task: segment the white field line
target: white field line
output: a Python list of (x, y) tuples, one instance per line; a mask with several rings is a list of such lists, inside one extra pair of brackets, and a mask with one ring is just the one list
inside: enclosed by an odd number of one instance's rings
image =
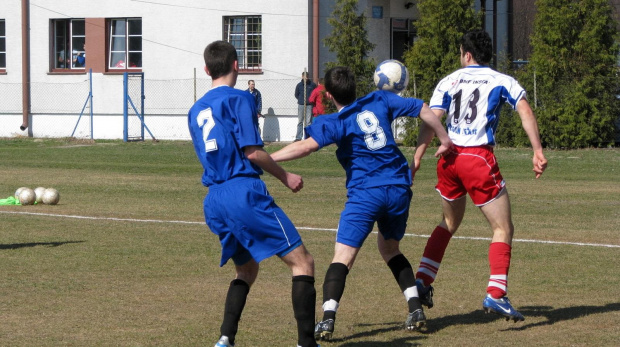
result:
[[(172, 220), (138, 219), (106, 217), (99, 217), (72, 215), (68, 215), (44, 213), (27, 212), (7, 211), (0, 211), (1, 214), (7, 214), (30, 215), (65, 218), (93, 220), (101, 220), (125, 222), (154, 223), (188, 224), (205, 225), (204, 221), (199, 222)], [(566, 245), (613, 248), (620, 248), (620, 245), (610, 244), (584, 243), (576, 242), (569, 242), (545, 240), (521, 239), (513, 239), (513, 242)], [(491, 241), (491, 238), (485, 237), (471, 237), (453, 236), (454, 239)], [(338, 229), (306, 227), (297, 227), (297, 229), (304, 230), (311, 230), (336, 232)], [(416, 237), (429, 238), (431, 235), (409, 234), (405, 234), (405, 236)]]

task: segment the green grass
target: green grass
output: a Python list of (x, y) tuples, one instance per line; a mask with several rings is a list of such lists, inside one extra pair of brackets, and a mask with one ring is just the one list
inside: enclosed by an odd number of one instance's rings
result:
[[(61, 139), (0, 139), (0, 198), (11, 196), (18, 187), (54, 187), (61, 192), (59, 205), (0, 206), (1, 233), (0, 244), (0, 346), (211, 346), (217, 341), (226, 290), (233, 275), (232, 265), (219, 268), (219, 242), (203, 223), (202, 202), (206, 189), (200, 183), (201, 169), (189, 142), (156, 142), (80, 141)], [(617, 346), (620, 342), (620, 271), (618, 265), (620, 248), (595, 246), (600, 243), (620, 246), (620, 150), (546, 151), (550, 166), (541, 179), (535, 180), (531, 168), (531, 150), (498, 148), (496, 153), (511, 196), (516, 231), (508, 293), (515, 306), (526, 316), (526, 322), (515, 324), (482, 312), (481, 305), (488, 279), (487, 240), (492, 235), (481, 213), (469, 202), (464, 223), (447, 251), (436, 282), (435, 307), (427, 311), (429, 332), (412, 334), (399, 328), (406, 316), (406, 303), (389, 271), (378, 254), (374, 234), (369, 237), (349, 275), (336, 326), (335, 341), (321, 344), (325, 346), (369, 347), (374, 346)], [(263, 176), (272, 195), (299, 228), (307, 247), (315, 257), (317, 298), (321, 301), (323, 276), (331, 260), (335, 232), (321, 229), (335, 229), (346, 197), (344, 172), (336, 160), (332, 146), (301, 160), (282, 164), (289, 170), (303, 175), (305, 188), (295, 195), (270, 175)], [(284, 264), (275, 258), (261, 262), (261, 273), (250, 294), (237, 338), (238, 346), (295, 346), (296, 333), (290, 300), (290, 273)], [(435, 191), (435, 160), (429, 152), (416, 176), (409, 226), (401, 248), (416, 267), (428, 236), (441, 217), (440, 199)], [(283, 145), (267, 145), (270, 153)], [(409, 159), (413, 149), (402, 148)], [(543, 243), (524, 240), (550, 241), (562, 243)]]

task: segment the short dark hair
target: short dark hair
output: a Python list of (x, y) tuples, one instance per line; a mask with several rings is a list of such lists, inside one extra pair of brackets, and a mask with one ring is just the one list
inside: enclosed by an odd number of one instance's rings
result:
[(215, 41), (206, 46), (204, 53), (204, 59), (210, 75), (212, 79), (216, 79), (222, 76), (226, 75), (232, 71), (232, 63), (238, 59), (235, 47), (229, 43), (221, 40), (219, 41)]
[(337, 66), (326, 71), (325, 76), (325, 88), (340, 105), (348, 105), (355, 101), (356, 97), (356, 79), (354, 73), (347, 67), (341, 66)]
[(493, 56), (493, 45), (489, 34), (483, 30), (475, 30), (465, 33), (459, 42), (464, 53), (469, 52), (478, 64), (487, 65), (491, 60)]

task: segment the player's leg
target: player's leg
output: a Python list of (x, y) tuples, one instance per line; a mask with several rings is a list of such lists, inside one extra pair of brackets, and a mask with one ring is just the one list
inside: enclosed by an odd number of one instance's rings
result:
[(335, 246), (335, 250), (333, 259), (326, 273), (323, 285), (323, 305), (322, 303), (323, 315), (321, 321), (316, 325), (314, 334), (316, 339), (330, 340), (333, 333), (336, 316), (340, 301), (344, 292), (347, 276), (354, 263), (356, 257), (360, 248), (350, 246), (337, 242)]
[(316, 292), (314, 284), (315, 280), (314, 275), (314, 260), (312, 256), (302, 244), (281, 258), (290, 269), (292, 273), (292, 300), (294, 315), (297, 322), (298, 336), (298, 346), (305, 347), (316, 347), (316, 342), (314, 336), (315, 310), (316, 300)]
[(523, 316), (513, 308), (507, 297), (508, 274), (511, 260), (511, 246), (514, 230), (511, 215), (511, 210), (509, 197), (506, 189), (504, 189), (499, 196), (489, 203), (480, 207), (481, 211), (487, 219), (493, 231), (493, 237), (489, 249), (488, 255), (490, 270), (490, 277), (487, 288), (487, 296), (483, 302), (483, 307), (486, 312), (493, 312), (504, 316), (515, 321), (525, 320)]
[(304, 120), (305, 114), (305, 109), (304, 105), (298, 105), (298, 119), (297, 130), (296, 134), (295, 141), (298, 141), (303, 139)]
[(235, 265), (236, 273), (235, 279), (230, 283), (226, 298), (225, 304), (223, 321), (220, 328), (221, 336), (215, 347), (226, 347), (234, 345), (236, 334), (238, 330), (238, 324), (245, 306), (248, 294), (251, 286), (255, 281), (259, 271), (259, 264), (251, 258), (250, 260), (241, 265)]
[(440, 224), (435, 228), (426, 244), (416, 275), (419, 293), (422, 304), (430, 308), (434, 306), (433, 297), (433, 289), (432, 285), (437, 275), (446, 250), (453, 234), (457, 231), (463, 219), (466, 206), (466, 195), (451, 201), (442, 198), (442, 204), (443, 218)]
[(408, 316), (405, 322), (405, 329), (413, 331), (422, 329), (426, 324), (426, 318), (423, 311), (417, 289), (413, 268), (408, 260), (399, 248), (399, 241), (392, 239), (386, 240), (381, 232), (377, 238), (379, 252), (390, 269), (404, 296), (408, 306)]

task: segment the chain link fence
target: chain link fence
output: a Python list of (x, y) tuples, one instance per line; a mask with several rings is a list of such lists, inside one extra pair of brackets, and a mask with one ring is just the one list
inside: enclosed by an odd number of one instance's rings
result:
[[(31, 83), (31, 105), (33, 137), (53, 137), (114, 138), (118, 139), (123, 137), (123, 114), (125, 106), (122, 101), (123, 85), (122, 79), (97, 76), (93, 82), (93, 111), (92, 128), (95, 136), (91, 133), (90, 102), (88, 102), (90, 87), (88, 78), (82, 81), (63, 83), (35, 82)], [(185, 140), (191, 139), (187, 127), (187, 112), (194, 102), (205, 94), (211, 86), (211, 79), (201, 78), (155, 80), (144, 78), (144, 123), (156, 139)], [(255, 80), (256, 87), (262, 94), (262, 117), (258, 120), (263, 138), (267, 142), (294, 140), (297, 126), (297, 102), (293, 92), (299, 79), (260, 80), (240, 77), (235, 88), (246, 91), (250, 79)], [(0, 136), (16, 136), (15, 130), (21, 124), (22, 114), (22, 83), (1, 83), (0, 91)], [(140, 121), (133, 109), (128, 109), (129, 121), (133, 124)], [(138, 109), (141, 101), (135, 90), (130, 91), (132, 101)]]

